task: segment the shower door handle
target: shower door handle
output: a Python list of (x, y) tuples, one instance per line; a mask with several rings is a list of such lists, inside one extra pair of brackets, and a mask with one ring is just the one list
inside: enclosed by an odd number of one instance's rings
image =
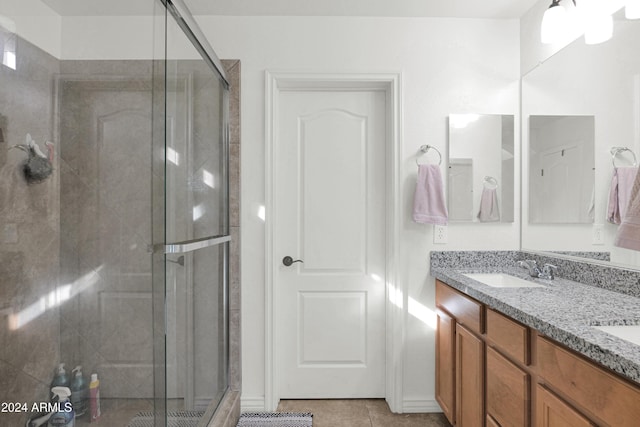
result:
[(282, 261), (284, 265), (288, 267), (297, 262), (303, 263), (303, 261), (301, 260), (292, 260), (294, 259), (290, 256), (285, 256)]

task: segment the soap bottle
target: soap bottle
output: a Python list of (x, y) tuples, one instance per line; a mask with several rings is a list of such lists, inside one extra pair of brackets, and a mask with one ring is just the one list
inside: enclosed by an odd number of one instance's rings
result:
[(71, 395), (71, 401), (77, 418), (86, 413), (88, 401), (89, 393), (87, 382), (83, 376), (82, 371), (82, 366), (77, 366), (72, 370), (73, 378), (70, 385)]
[[(55, 387), (65, 387), (70, 388), (70, 380), (66, 373), (66, 371), (64, 368), (65, 363), (60, 363), (57, 368), (50, 386), (50, 389), (53, 389)], [(49, 397), (52, 399), (55, 398), (53, 394)]]
[(91, 381), (89, 387), (89, 400), (90, 408), (91, 422), (99, 420), (101, 413), (100, 403), (99, 382), (98, 377), (96, 372), (91, 375)]
[(66, 373), (66, 371), (64, 368), (65, 363), (60, 363), (57, 369), (51, 384), (51, 388), (56, 387), (69, 387), (70, 383), (70, 380)]
[(51, 389), (51, 391), (54, 396), (55, 401), (57, 397), (56, 410), (49, 419), (47, 425), (50, 427), (75, 427), (75, 414), (70, 400), (71, 392), (68, 387), (64, 387), (56, 386)]

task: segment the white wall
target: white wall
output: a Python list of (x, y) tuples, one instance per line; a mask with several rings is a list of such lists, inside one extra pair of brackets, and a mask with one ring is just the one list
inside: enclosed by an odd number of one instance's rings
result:
[[(519, 21), (425, 18), (274, 17), (201, 17), (197, 20), (220, 58), (239, 58), (242, 62), (242, 201), (242, 300), (243, 404), (246, 409), (259, 409), (264, 405), (265, 225), (257, 214), (265, 201), (265, 70), (282, 70), (329, 72), (401, 72), (403, 84), (403, 133), (402, 194), (404, 216), (402, 224), (400, 277), (407, 285), (413, 308), (434, 308), (434, 281), (429, 275), (429, 251), (434, 250), (485, 249), (519, 249), (519, 222), (511, 224), (479, 224), (453, 225), (449, 227), (449, 245), (433, 245), (433, 227), (412, 223), (411, 212), (416, 173), (415, 155), (422, 144), (431, 144), (446, 152), (447, 128), (446, 116), (451, 113), (472, 113), (515, 114), (517, 123), (519, 79)], [(408, 315), (407, 346), (405, 353), (404, 392), (404, 411), (434, 410), (434, 329), (413, 315)]]
[(56, 58), (60, 58), (61, 52), (61, 17), (51, 9), (39, 0), (0, 0), (0, 25), (5, 27), (9, 31), (14, 32), (26, 40), (39, 47)]

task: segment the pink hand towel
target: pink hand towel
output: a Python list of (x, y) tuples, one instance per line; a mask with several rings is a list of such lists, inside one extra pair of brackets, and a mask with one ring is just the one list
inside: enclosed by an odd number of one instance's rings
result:
[(481, 195), (480, 208), (477, 217), (481, 222), (495, 222), (500, 221), (500, 215), (498, 206), (497, 193), (496, 188), (488, 188), (484, 187)]
[(418, 166), (418, 175), (414, 198), (414, 205), (413, 218), (415, 222), (420, 223), (443, 225), (447, 225), (448, 221), (448, 214), (444, 196), (444, 191), (442, 177), (439, 166), (434, 164), (423, 164)]
[(607, 221), (616, 224), (621, 224), (626, 214), (631, 197), (632, 187), (638, 171), (638, 167), (618, 167), (614, 169), (609, 196), (609, 200), (607, 212)]
[(623, 217), (621, 225), (618, 229), (614, 243), (615, 246), (640, 251), (640, 173), (637, 173), (631, 191), (630, 201), (628, 206), (626, 215)]

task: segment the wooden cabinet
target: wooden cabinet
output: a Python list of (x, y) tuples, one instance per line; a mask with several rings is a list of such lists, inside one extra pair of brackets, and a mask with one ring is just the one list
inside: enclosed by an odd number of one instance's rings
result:
[(557, 344), (546, 338), (538, 336), (536, 341), (538, 373), (548, 386), (561, 394), (576, 407), (598, 423), (618, 427), (638, 427), (640, 418), (640, 387), (636, 386)]
[(455, 384), (456, 388), (456, 427), (477, 427), (483, 425), (484, 415), (484, 384), (483, 380), (484, 364), (484, 342), (464, 326), (457, 324), (455, 334), (456, 338), (455, 357), (456, 380)]
[(491, 309), (486, 309), (486, 331), (487, 339), (493, 342), (499, 348), (501, 352), (523, 365), (529, 365), (530, 359), (530, 333), (529, 328)]
[(436, 340), (436, 398), (451, 423), (458, 427), (572, 427), (595, 426), (636, 427), (640, 418), (640, 385), (625, 379), (588, 359), (541, 335), (511, 318), (486, 307), (479, 302), (441, 282), (436, 280), (437, 327)]
[(487, 347), (486, 352), (486, 407), (487, 415), (491, 416), (501, 427), (524, 427), (529, 426), (530, 378), (529, 374), (507, 359), (493, 348)]
[(594, 425), (586, 418), (569, 405), (544, 387), (539, 384), (536, 387), (536, 418), (538, 427), (590, 427)]
[(455, 320), (445, 312), (437, 309), (436, 354), (436, 365), (438, 368), (436, 371), (436, 399), (440, 405), (446, 417), (451, 424), (455, 424), (455, 337)]
[(484, 425), (484, 342), (479, 336), (484, 327), (483, 305), (438, 281), (436, 285), (436, 294), (438, 330), (436, 334), (436, 398), (449, 421), (459, 427), (476, 427)]
[(484, 312), (482, 304), (441, 282), (436, 280), (436, 303), (438, 307), (451, 314), (458, 324), (463, 325), (475, 333), (480, 334), (484, 332)]

